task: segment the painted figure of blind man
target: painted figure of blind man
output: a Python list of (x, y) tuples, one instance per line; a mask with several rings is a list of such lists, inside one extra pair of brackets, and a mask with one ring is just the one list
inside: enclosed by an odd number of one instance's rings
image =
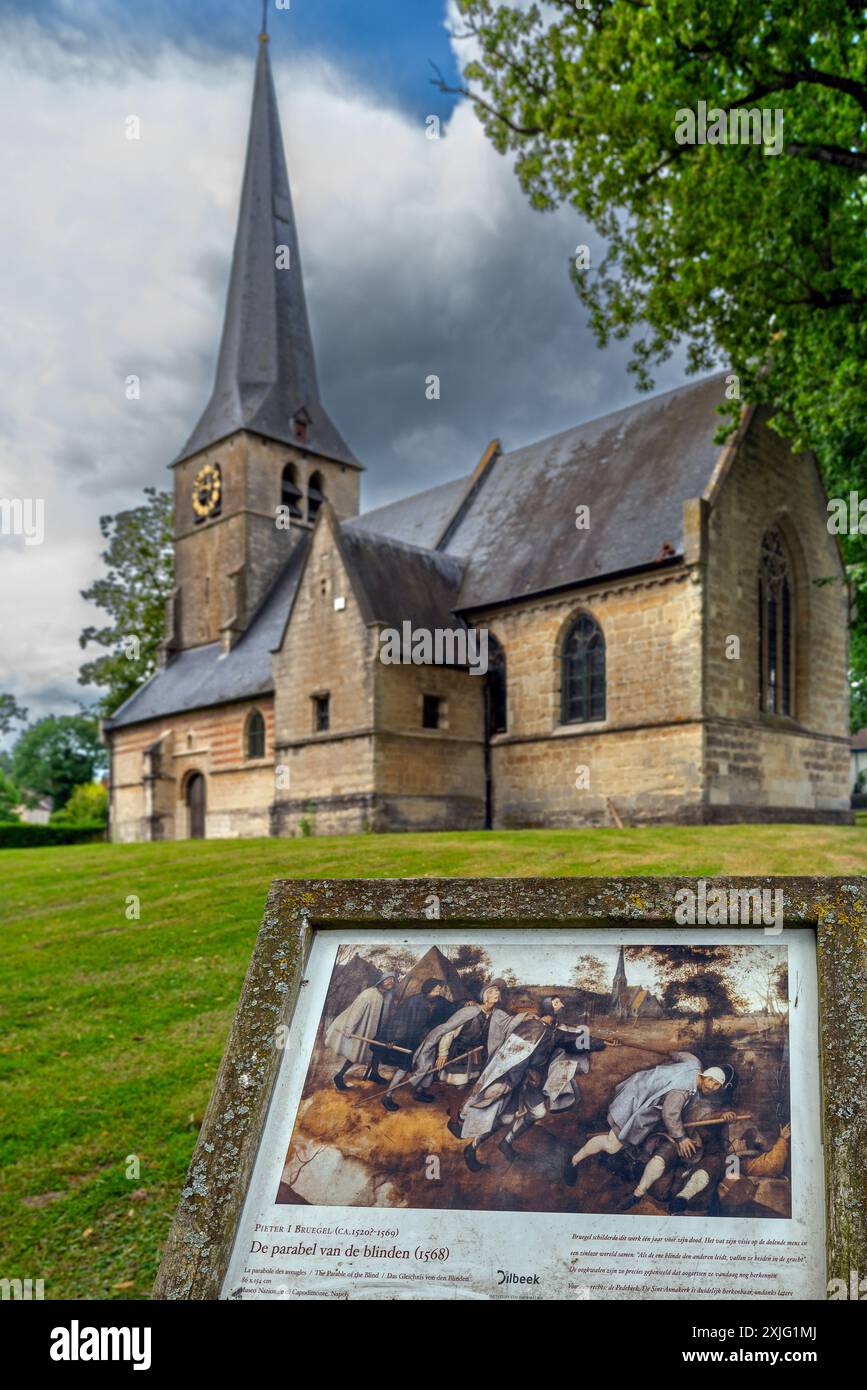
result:
[[(618, 1084), (608, 1112), (609, 1132), (594, 1135), (567, 1161), (564, 1178), (568, 1186), (575, 1186), (579, 1165), (588, 1158), (604, 1153), (615, 1155), (625, 1148), (636, 1158), (646, 1159), (641, 1177), (633, 1192), (622, 1204), (622, 1210), (628, 1210), (644, 1197), (649, 1189), (666, 1171), (667, 1159), (665, 1151), (648, 1151), (647, 1141), (661, 1130), (680, 1159), (692, 1159), (697, 1151), (696, 1141), (687, 1135), (682, 1114), (694, 1096), (713, 1096), (726, 1084), (726, 1075), (720, 1067), (703, 1068), (701, 1060), (692, 1053), (676, 1051), (671, 1054), (674, 1061), (634, 1073)], [(733, 1119), (733, 1112), (722, 1112), (719, 1119)]]

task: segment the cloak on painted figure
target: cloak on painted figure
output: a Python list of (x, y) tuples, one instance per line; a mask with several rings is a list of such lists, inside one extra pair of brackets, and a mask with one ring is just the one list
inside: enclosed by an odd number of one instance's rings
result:
[(697, 1091), (697, 1076), (703, 1069), (701, 1061), (694, 1055), (687, 1052), (672, 1052), (675, 1062), (636, 1072), (617, 1085), (614, 1097), (608, 1111), (608, 1119), (614, 1133), (623, 1144), (640, 1145), (653, 1131), (662, 1125), (661, 1103), (667, 1093), (673, 1090), (685, 1090), (691, 1095)]
[(335, 1018), (325, 1034), (326, 1044), (335, 1052), (351, 1063), (368, 1064), (373, 1060), (373, 1051), (369, 1044), (361, 1041), (357, 1035), (373, 1039), (387, 1022), (392, 1006), (391, 994), (382, 992), (380, 986), (389, 978), (397, 980), (396, 972), (388, 972), (381, 976), (377, 983), (363, 990), (347, 1008)]
[(451, 1056), (461, 1055), (472, 1048), (479, 1048), (458, 1064), (450, 1064), (436, 1074), (438, 1080), (451, 1085), (465, 1085), (477, 1078), (481, 1072), (486, 1059), (494, 1053), (505, 1037), (513, 1015), (495, 1005), (489, 1015), (478, 1002), (470, 1001), (457, 1010), (448, 1019), (431, 1030), (423, 1040), (413, 1058), (413, 1071), (417, 1074), (425, 1074), (434, 1072), (440, 1045), (447, 1037), (451, 1037), (449, 1052)]
[(571, 1107), (580, 1099), (580, 1089), (575, 1079), (577, 1074), (587, 1074), (590, 1069), (590, 1057), (583, 1052), (570, 1056), (565, 1047), (555, 1046), (558, 1030), (545, 1025), (537, 1015), (526, 1012), (512, 1017), (506, 1038), (488, 1063), (461, 1111), (462, 1138), (476, 1138), (493, 1132), (497, 1125), (529, 1111), (535, 1119), (542, 1118), (546, 1110), (556, 1113)]

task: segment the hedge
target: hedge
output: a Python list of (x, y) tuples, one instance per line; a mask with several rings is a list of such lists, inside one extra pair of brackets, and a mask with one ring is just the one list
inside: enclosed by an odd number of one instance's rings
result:
[(9, 848), (44, 847), (68, 844), (95, 843), (105, 839), (106, 835), (105, 826), (98, 823), (82, 826), (63, 826), (41, 825), (11, 822), (0, 822), (0, 849)]

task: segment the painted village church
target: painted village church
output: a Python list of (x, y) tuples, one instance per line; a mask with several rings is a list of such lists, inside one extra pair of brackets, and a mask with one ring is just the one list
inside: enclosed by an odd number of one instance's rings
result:
[[(510, 452), (492, 441), (472, 475), (359, 515), (360, 464), (325, 408), (317, 376), (267, 38), (261, 37), (239, 218), (214, 393), (175, 462), (175, 581), (158, 671), (104, 725), (111, 758), (111, 834), (116, 841), (421, 829), (780, 820), (848, 822), (848, 598), (837, 540), (827, 529), (826, 499), (813, 457), (793, 455), (759, 410), (745, 413), (739, 434), (723, 449), (714, 443), (726, 379), (706, 379)], [(444, 657), (439, 664), (381, 661), (382, 632), (465, 632), (470, 627), (489, 635), (485, 675)]]

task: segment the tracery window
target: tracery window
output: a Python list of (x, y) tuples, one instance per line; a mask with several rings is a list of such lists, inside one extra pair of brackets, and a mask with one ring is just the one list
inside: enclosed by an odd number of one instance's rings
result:
[(758, 580), (759, 666), (759, 707), (764, 712), (789, 716), (793, 715), (794, 664), (793, 653), (794, 631), (794, 590), (792, 572), (783, 537), (779, 527), (773, 526), (766, 532), (761, 545)]

